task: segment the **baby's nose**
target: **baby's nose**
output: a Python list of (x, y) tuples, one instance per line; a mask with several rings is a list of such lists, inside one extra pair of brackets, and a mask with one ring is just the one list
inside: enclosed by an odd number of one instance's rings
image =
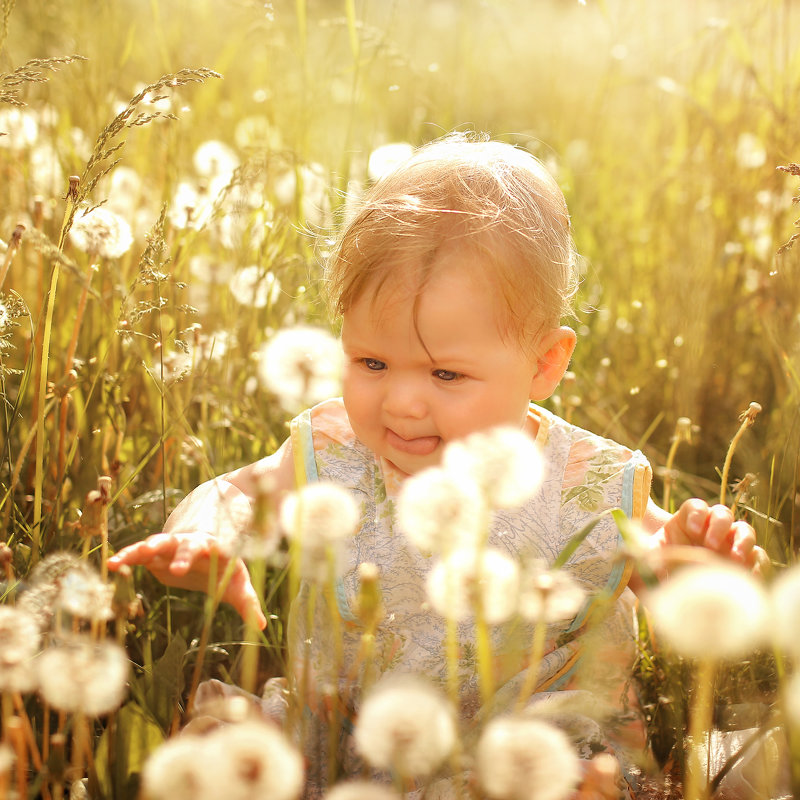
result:
[(397, 380), (387, 387), (383, 405), (384, 411), (396, 418), (408, 418), (423, 419), (427, 414), (428, 408), (424, 393), (413, 382)]

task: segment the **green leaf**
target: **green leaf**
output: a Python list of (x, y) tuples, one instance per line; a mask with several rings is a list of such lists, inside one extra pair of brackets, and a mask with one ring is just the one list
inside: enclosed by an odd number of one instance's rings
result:
[(164, 731), (168, 731), (171, 725), (176, 705), (184, 687), (184, 664), (187, 647), (185, 640), (179, 635), (175, 635), (170, 641), (162, 656), (153, 666), (152, 675), (144, 677), (145, 683), (144, 696), (147, 709), (159, 723)]
[(624, 518), (624, 513), (619, 509), (608, 509), (597, 516), (588, 523), (582, 529), (572, 536), (557, 557), (552, 565), (554, 569), (559, 569), (563, 567), (574, 553), (600, 521), (606, 516), (610, 514), (614, 515), (615, 521), (617, 518), (614, 512), (619, 512)]
[(90, 776), (90, 795), (96, 798), (100, 796), (109, 800), (137, 800), (139, 789), (139, 776), (146, 758), (165, 741), (165, 736), (158, 724), (137, 703), (129, 702), (118, 711), (100, 737), (94, 754), (94, 768)]

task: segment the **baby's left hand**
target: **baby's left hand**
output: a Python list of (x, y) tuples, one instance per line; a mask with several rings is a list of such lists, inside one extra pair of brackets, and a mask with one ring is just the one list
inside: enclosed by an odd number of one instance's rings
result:
[(754, 529), (746, 522), (735, 519), (730, 509), (723, 505), (709, 506), (705, 501), (696, 498), (685, 501), (677, 512), (664, 522), (661, 528), (655, 531), (652, 541), (655, 546), (688, 545), (707, 548), (718, 555), (744, 565), (759, 573), (769, 560), (764, 550), (756, 545), (756, 537)]

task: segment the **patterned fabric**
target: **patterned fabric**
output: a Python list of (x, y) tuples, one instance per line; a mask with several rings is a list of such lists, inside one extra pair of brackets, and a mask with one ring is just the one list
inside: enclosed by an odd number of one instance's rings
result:
[[(299, 481), (330, 480), (347, 487), (361, 504), (362, 524), (350, 547), (346, 572), (329, 603), (304, 586), (293, 611), (290, 632), (296, 664), (307, 664), (305, 739), (312, 742), (309, 763), (312, 784), (325, 784), (321, 774), (314, 775), (314, 762), (326, 763), (329, 737), (322, 730), (332, 718), (344, 720), (337, 758), (345, 774), (354, 774), (361, 766), (346, 735), (358, 707), (362, 684), (388, 672), (422, 673), (445, 688), (448, 672), (444, 654), (446, 623), (426, 604), (425, 582), (434, 559), (415, 550), (396, 527), (394, 507), (404, 477), (390, 463), (378, 458), (355, 438), (340, 398), (317, 405), (293, 422), (291, 444)], [(583, 585), (590, 599), (574, 620), (549, 626), (538, 688), (530, 705), (548, 712), (574, 739), (579, 752), (586, 757), (602, 750), (638, 749), (644, 745), (642, 720), (629, 705), (628, 681), (634, 649), (632, 630), (633, 595), (626, 587), (630, 571), (618, 554), (620, 539), (614, 520), (606, 514), (567, 561), (565, 568)], [(531, 405), (527, 422), (545, 456), (546, 476), (535, 496), (520, 509), (495, 511), (488, 544), (519, 559), (538, 558), (551, 565), (576, 533), (605, 510), (620, 507), (632, 518), (644, 514), (652, 473), (643, 455), (569, 424), (544, 409)], [(516, 620), (492, 629), (494, 678), (499, 687), (491, 709), (480, 709), (474, 624), (462, 623), (458, 629), (462, 719), (476, 722), (513, 705), (521, 688), (534, 626)], [(359, 656), (363, 631), (354, 612), (359, 586), (357, 567), (364, 561), (378, 565), (386, 614), (375, 633), (373, 657), (367, 663)], [(321, 696), (319, 688), (337, 687)]]

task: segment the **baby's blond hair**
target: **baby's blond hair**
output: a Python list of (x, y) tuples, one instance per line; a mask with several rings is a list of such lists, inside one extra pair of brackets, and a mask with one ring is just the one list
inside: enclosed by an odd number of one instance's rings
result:
[(345, 227), (326, 265), (326, 282), (332, 313), (343, 315), (368, 287), (375, 297), (401, 275), (404, 286), (419, 297), (436, 266), (437, 256), (446, 245), (464, 245), (476, 251), (506, 304), (508, 329), (530, 346), (541, 332), (557, 327), (562, 318), (571, 314), (571, 300), (576, 288), (575, 257), (566, 202), (554, 179), (534, 156), (520, 148), (473, 135), (452, 134), (419, 148), (411, 157), (369, 189), (358, 211)]

